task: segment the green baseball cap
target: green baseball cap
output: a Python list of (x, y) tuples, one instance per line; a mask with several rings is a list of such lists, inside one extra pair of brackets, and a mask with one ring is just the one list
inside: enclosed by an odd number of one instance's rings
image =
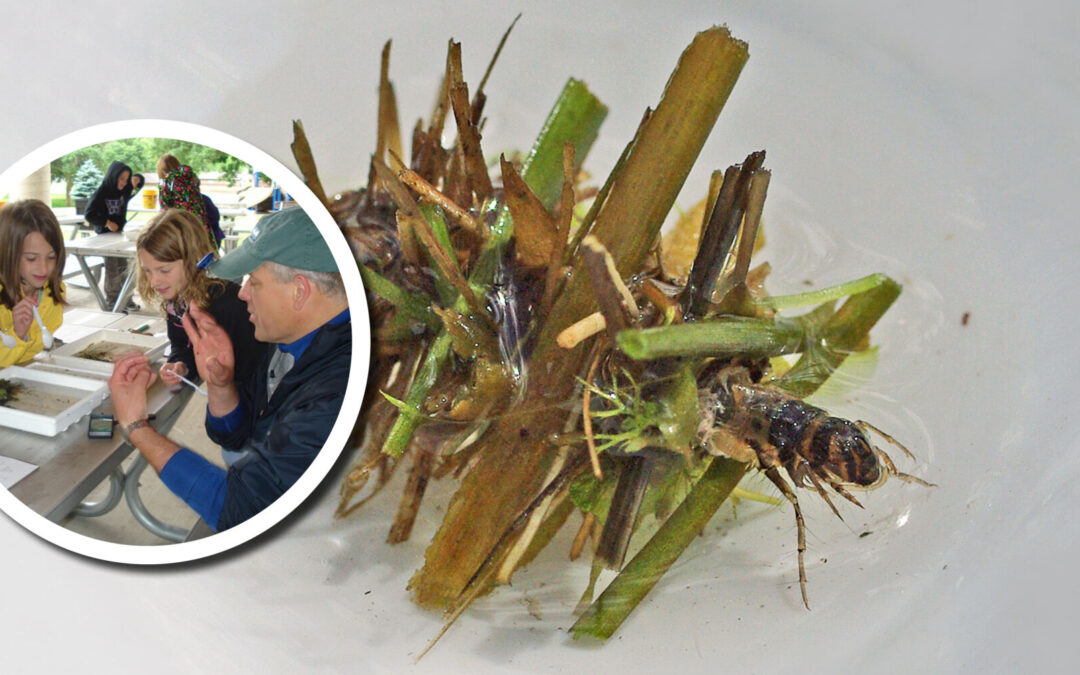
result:
[(291, 207), (264, 217), (254, 227), (249, 237), (240, 247), (208, 266), (208, 272), (219, 278), (237, 280), (252, 272), (264, 262), (271, 261), (297, 269), (319, 272), (339, 272), (328, 245), (309, 215), (301, 207)]

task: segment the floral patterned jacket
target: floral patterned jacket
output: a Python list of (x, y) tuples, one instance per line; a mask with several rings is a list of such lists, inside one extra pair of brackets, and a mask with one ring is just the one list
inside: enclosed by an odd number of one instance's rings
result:
[(184, 165), (166, 174), (159, 187), (161, 204), (163, 208), (175, 208), (187, 211), (197, 216), (204, 225), (212, 248), (217, 250), (217, 242), (210, 227), (205, 205), (202, 198), (199, 179), (190, 166)]

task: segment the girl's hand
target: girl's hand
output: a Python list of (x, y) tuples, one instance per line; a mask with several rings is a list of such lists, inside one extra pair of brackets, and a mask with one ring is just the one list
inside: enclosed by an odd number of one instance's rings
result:
[(30, 297), (25, 297), (17, 303), (16, 303), (12, 311), (13, 323), (15, 334), (22, 340), (27, 340), (30, 327), (34, 321), (33, 312), (33, 308), (37, 303)]
[(117, 232), (119, 229), (119, 225), (114, 222), (110, 220), (106, 220), (106, 225), (107, 229), (111, 232)]
[(177, 376), (187, 376), (188, 372), (187, 366), (182, 362), (171, 362), (163, 365), (160, 370), (159, 373), (163, 382), (170, 387), (181, 384), (181, 379)]

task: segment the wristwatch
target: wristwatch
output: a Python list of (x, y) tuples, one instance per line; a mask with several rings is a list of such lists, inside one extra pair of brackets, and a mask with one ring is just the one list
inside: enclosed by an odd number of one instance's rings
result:
[(122, 433), (125, 439), (130, 442), (130, 434), (140, 428), (149, 426), (149, 421), (145, 418), (141, 418), (122, 427)]

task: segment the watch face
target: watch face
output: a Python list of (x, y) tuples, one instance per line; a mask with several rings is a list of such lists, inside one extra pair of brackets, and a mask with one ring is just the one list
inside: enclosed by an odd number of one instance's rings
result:
[(87, 431), (87, 436), (92, 439), (112, 439), (114, 432), (114, 418), (110, 415), (104, 415), (92, 414), (88, 420)]

